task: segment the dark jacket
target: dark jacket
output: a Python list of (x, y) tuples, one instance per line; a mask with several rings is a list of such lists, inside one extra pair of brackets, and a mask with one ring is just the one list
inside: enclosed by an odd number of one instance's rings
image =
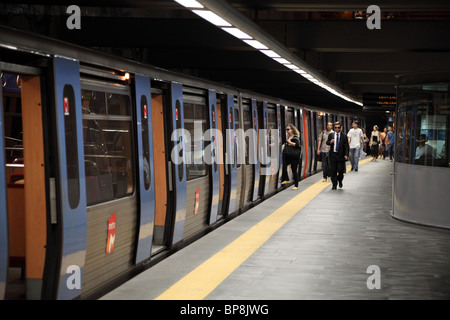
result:
[(333, 158), (337, 160), (338, 161), (345, 161), (344, 155), (345, 156), (349, 157), (349, 147), (348, 138), (346, 134), (344, 133), (340, 133), (340, 137), (339, 144), (338, 152), (334, 152), (334, 143), (335, 142), (331, 143), (331, 140), (335, 139), (335, 132), (333, 132), (329, 134), (327, 142), (326, 141), (327, 145), (330, 145), (330, 151), (331, 158)]

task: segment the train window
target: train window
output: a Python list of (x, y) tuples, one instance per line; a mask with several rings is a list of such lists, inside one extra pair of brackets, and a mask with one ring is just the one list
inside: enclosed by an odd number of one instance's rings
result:
[(268, 111), (268, 156), (270, 157), (275, 156), (274, 150), (276, 153), (278, 145), (277, 147), (275, 144), (276, 139), (277, 137), (272, 136), (272, 131), (273, 129), (277, 129), (277, 120), (276, 111), (273, 109), (269, 108)]
[(75, 96), (73, 88), (71, 85), (65, 85), (63, 91), (64, 117), (65, 138), (66, 156), (66, 163), (68, 195), (69, 204), (72, 209), (78, 208), (80, 197), (79, 174), (78, 152), (77, 137), (76, 121)]
[(106, 102), (107, 100), (107, 111), (108, 115), (129, 116), (131, 116), (131, 109), (129, 106), (129, 98), (127, 95), (111, 93), (107, 93), (106, 95), (107, 97)]
[[(180, 129), (182, 128), (181, 123), (181, 105), (180, 100), (176, 100), (175, 105), (175, 111), (176, 129)], [(184, 178), (184, 174), (183, 163), (179, 163), (177, 164), (178, 172), (178, 179), (181, 183), (182, 182)], [(179, 155), (182, 159), (184, 155), (184, 148), (181, 148)], [(183, 138), (184, 137), (178, 137), (178, 143), (184, 143)]]
[(22, 129), (22, 122), (21, 99), (19, 94), (13, 92), (3, 91), (4, 124), (5, 144), (5, 157), (7, 163), (18, 164), (23, 164), (23, 152)]
[(403, 87), (399, 88), (399, 108), (396, 135), (397, 150), (395, 155), (396, 161), (406, 163), (417, 165), (445, 167), (450, 167), (450, 150), (449, 146), (450, 134), (450, 110), (449, 85), (436, 84), (418, 85)]
[[(89, 90), (82, 90), (83, 122), (87, 201), (88, 205), (104, 202), (130, 195), (134, 192), (134, 179), (133, 142), (131, 108), (130, 97), (126, 94), (121, 94)], [(104, 110), (105, 114), (98, 114), (92, 110)], [(120, 106), (115, 105), (118, 102)]]
[(95, 114), (99, 115), (103, 114), (104, 115), (106, 114), (106, 110), (105, 95), (103, 92), (99, 92), (95, 91), (85, 90), (84, 92), (83, 90), (82, 109), (82, 113), (85, 114), (89, 114), (93, 115)]
[(204, 159), (204, 146), (205, 148), (204, 134), (207, 129), (206, 105), (196, 103), (184, 102), (184, 127), (189, 132), (191, 140), (190, 150), (186, 150), (186, 156), (187, 180), (191, 180), (203, 176), (207, 175), (206, 165)]
[(148, 112), (148, 108), (147, 99), (145, 95), (141, 95), (141, 107), (142, 137), (143, 151), (142, 149), (143, 158), (144, 184), (146, 190), (149, 190), (150, 186), (151, 178), (150, 153), (149, 148), (149, 129)]

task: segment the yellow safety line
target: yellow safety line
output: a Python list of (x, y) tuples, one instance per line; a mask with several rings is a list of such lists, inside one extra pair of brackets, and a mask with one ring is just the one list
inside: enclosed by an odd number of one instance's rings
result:
[[(308, 188), (296, 196), (250, 229), (188, 274), (155, 299), (157, 300), (199, 300), (203, 299), (211, 292), (260, 247), (278, 230), (330, 184), (319, 181)], [(370, 161), (370, 159), (365, 159), (359, 163), (364, 164)]]

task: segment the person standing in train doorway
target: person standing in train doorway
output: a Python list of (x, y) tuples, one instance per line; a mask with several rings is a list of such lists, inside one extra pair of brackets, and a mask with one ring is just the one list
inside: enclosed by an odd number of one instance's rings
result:
[(299, 175), (298, 171), (300, 160), (301, 147), (300, 144), (300, 134), (297, 128), (290, 123), (286, 128), (286, 132), (288, 136), (287, 140), (283, 148), (282, 156), (283, 156), (282, 181), (283, 185), (289, 183), (289, 177), (287, 171), (287, 166), (291, 164), (291, 169), (293, 173), (294, 181), (294, 185), (293, 190), (298, 190)]
[(331, 178), (331, 174), (327, 159), (327, 152), (328, 154), (330, 148), (326, 143), (328, 139), (328, 135), (332, 132), (333, 124), (332, 122), (328, 122), (327, 125), (326, 130), (324, 130), (320, 133), (318, 141), (317, 152), (317, 156), (321, 157), (323, 173), (323, 182), (327, 182), (328, 178)]
[(330, 147), (331, 175), (332, 187), (334, 191), (337, 187), (338, 182), (341, 189), (343, 186), (343, 180), (345, 168), (345, 162), (348, 158), (349, 154), (349, 147), (348, 138), (345, 133), (341, 132), (342, 126), (340, 122), (335, 122), (334, 127), (335, 132), (330, 134), (328, 137), (327, 143)]
[(359, 125), (357, 121), (352, 122), (352, 129), (350, 129), (347, 135), (348, 137), (350, 152), (351, 171), (358, 171), (359, 160), (360, 156), (360, 152), (363, 145), (364, 140), (364, 136), (362, 130), (358, 127)]

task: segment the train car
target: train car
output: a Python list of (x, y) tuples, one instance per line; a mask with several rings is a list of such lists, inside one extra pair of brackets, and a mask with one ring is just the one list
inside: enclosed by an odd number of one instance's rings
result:
[(282, 163), (282, 144), (286, 141), (285, 126), (293, 123), (301, 132), (302, 154), (301, 179), (318, 171), (315, 154), (318, 133), (330, 119), (339, 116), (328, 110), (323, 110), (160, 69), (36, 35), (0, 27), (0, 69), (2, 74), (0, 144), (0, 299), (91, 299), (99, 296), (253, 206), (285, 188), (280, 183)]

